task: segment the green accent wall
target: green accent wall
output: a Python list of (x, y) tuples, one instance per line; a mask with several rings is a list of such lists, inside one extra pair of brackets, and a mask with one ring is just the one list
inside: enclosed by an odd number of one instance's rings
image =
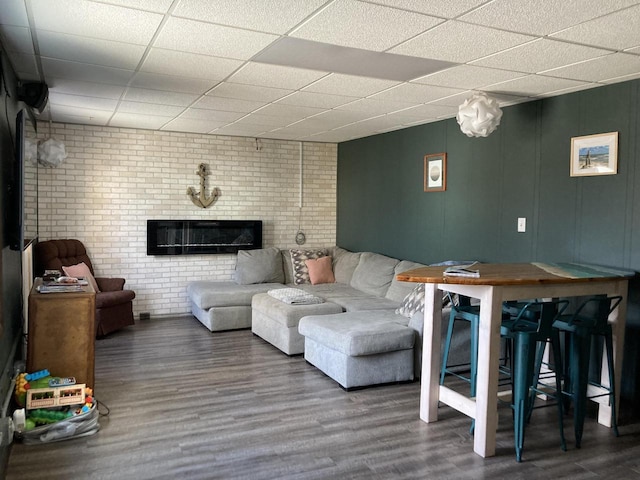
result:
[[(429, 263), (442, 261), (475, 259), (488, 262), (552, 261), (586, 262), (640, 270), (640, 172), (637, 149), (640, 81), (631, 81), (504, 108), (501, 126), (487, 138), (470, 138), (461, 133), (454, 118), (343, 143), (338, 145), (338, 202), (337, 243), (347, 249), (373, 251), (395, 257)], [(619, 131), (619, 174), (589, 177), (569, 177), (571, 137)], [(445, 192), (423, 192), (423, 158), (425, 154), (447, 152), (447, 187)], [(521, 234), (516, 231), (517, 217), (527, 217), (527, 231)]]
[[(337, 220), (337, 244), (352, 251), (373, 251), (389, 256), (428, 264), (448, 260), (477, 260), (487, 262), (567, 261), (598, 264), (640, 271), (640, 168), (638, 140), (640, 136), (640, 79), (503, 108), (502, 124), (488, 138), (470, 138), (462, 134), (454, 118), (338, 144)], [(569, 177), (571, 137), (619, 131), (618, 175), (587, 177)], [(637, 275), (630, 283), (622, 383), (623, 414), (640, 417), (635, 405), (640, 401), (640, 281)], [(423, 155), (447, 152), (447, 187), (445, 192), (423, 192)], [(526, 233), (517, 233), (517, 217), (527, 218)]]

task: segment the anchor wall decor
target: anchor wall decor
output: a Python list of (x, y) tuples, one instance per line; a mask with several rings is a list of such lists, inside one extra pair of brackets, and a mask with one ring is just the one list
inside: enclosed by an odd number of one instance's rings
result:
[(195, 173), (200, 177), (200, 191), (197, 193), (193, 187), (187, 187), (187, 194), (195, 205), (202, 208), (207, 208), (213, 204), (219, 195), (219, 191), (217, 188), (213, 188), (210, 196), (207, 196), (205, 188), (206, 178), (209, 174), (209, 173), (205, 164), (201, 163), (198, 167), (198, 169)]

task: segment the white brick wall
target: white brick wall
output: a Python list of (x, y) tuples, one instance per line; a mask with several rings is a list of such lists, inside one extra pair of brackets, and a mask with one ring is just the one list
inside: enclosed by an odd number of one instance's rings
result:
[[(258, 219), (263, 221), (263, 245), (294, 249), (299, 219), (299, 142), (260, 139), (258, 151), (254, 138), (220, 136), (53, 123), (52, 136), (65, 144), (69, 156), (60, 167), (53, 169), (39, 168), (39, 240), (58, 238), (79, 238), (86, 246), (98, 276), (120, 276), (126, 278), (128, 288), (135, 290), (134, 313), (149, 312), (153, 315), (186, 314), (189, 310), (186, 294), (186, 283), (196, 280), (230, 280), (235, 266), (235, 255), (146, 256), (146, 219)], [(307, 236), (306, 247), (334, 246), (336, 235), (336, 185), (337, 149), (335, 144), (303, 143), (304, 196), (301, 225)], [(196, 208), (185, 193), (189, 185), (199, 191), (199, 178), (195, 173), (199, 164), (204, 162), (209, 168), (207, 194), (216, 186), (220, 191), (220, 196), (214, 205), (206, 209)], [(48, 125), (40, 124), (40, 138), (48, 134)]]

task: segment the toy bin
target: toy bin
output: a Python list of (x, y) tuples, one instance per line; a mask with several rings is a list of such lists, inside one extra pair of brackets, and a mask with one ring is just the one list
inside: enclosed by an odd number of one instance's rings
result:
[(97, 407), (97, 402), (96, 400), (90, 410), (84, 413), (51, 424), (39, 426), (38, 427), (20, 432), (15, 432), (15, 437), (24, 444), (30, 445), (54, 442), (87, 436), (95, 434), (100, 428), (99, 421), (99, 413)]

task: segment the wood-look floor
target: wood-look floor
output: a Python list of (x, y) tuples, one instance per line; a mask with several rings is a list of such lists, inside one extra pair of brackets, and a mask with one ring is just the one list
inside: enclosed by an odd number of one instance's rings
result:
[(96, 343), (96, 397), (110, 408), (110, 415), (101, 418), (101, 431), (94, 436), (37, 446), (13, 445), (6, 478), (11, 479), (335, 479), (459, 479), (640, 478), (640, 423), (621, 424), (619, 438), (590, 418), (586, 422), (582, 448), (576, 450), (571, 440), (572, 421), (568, 416), (565, 422), (569, 446), (568, 452), (560, 451), (554, 407), (537, 410), (527, 431), (523, 463), (515, 463), (510, 409), (501, 407), (496, 457), (484, 459), (473, 453), (468, 418), (447, 407), (441, 407), (440, 421), (429, 425), (419, 420), (419, 383), (383, 386), (348, 392), (299, 357), (288, 357), (247, 330), (211, 334), (192, 317), (146, 320)]

